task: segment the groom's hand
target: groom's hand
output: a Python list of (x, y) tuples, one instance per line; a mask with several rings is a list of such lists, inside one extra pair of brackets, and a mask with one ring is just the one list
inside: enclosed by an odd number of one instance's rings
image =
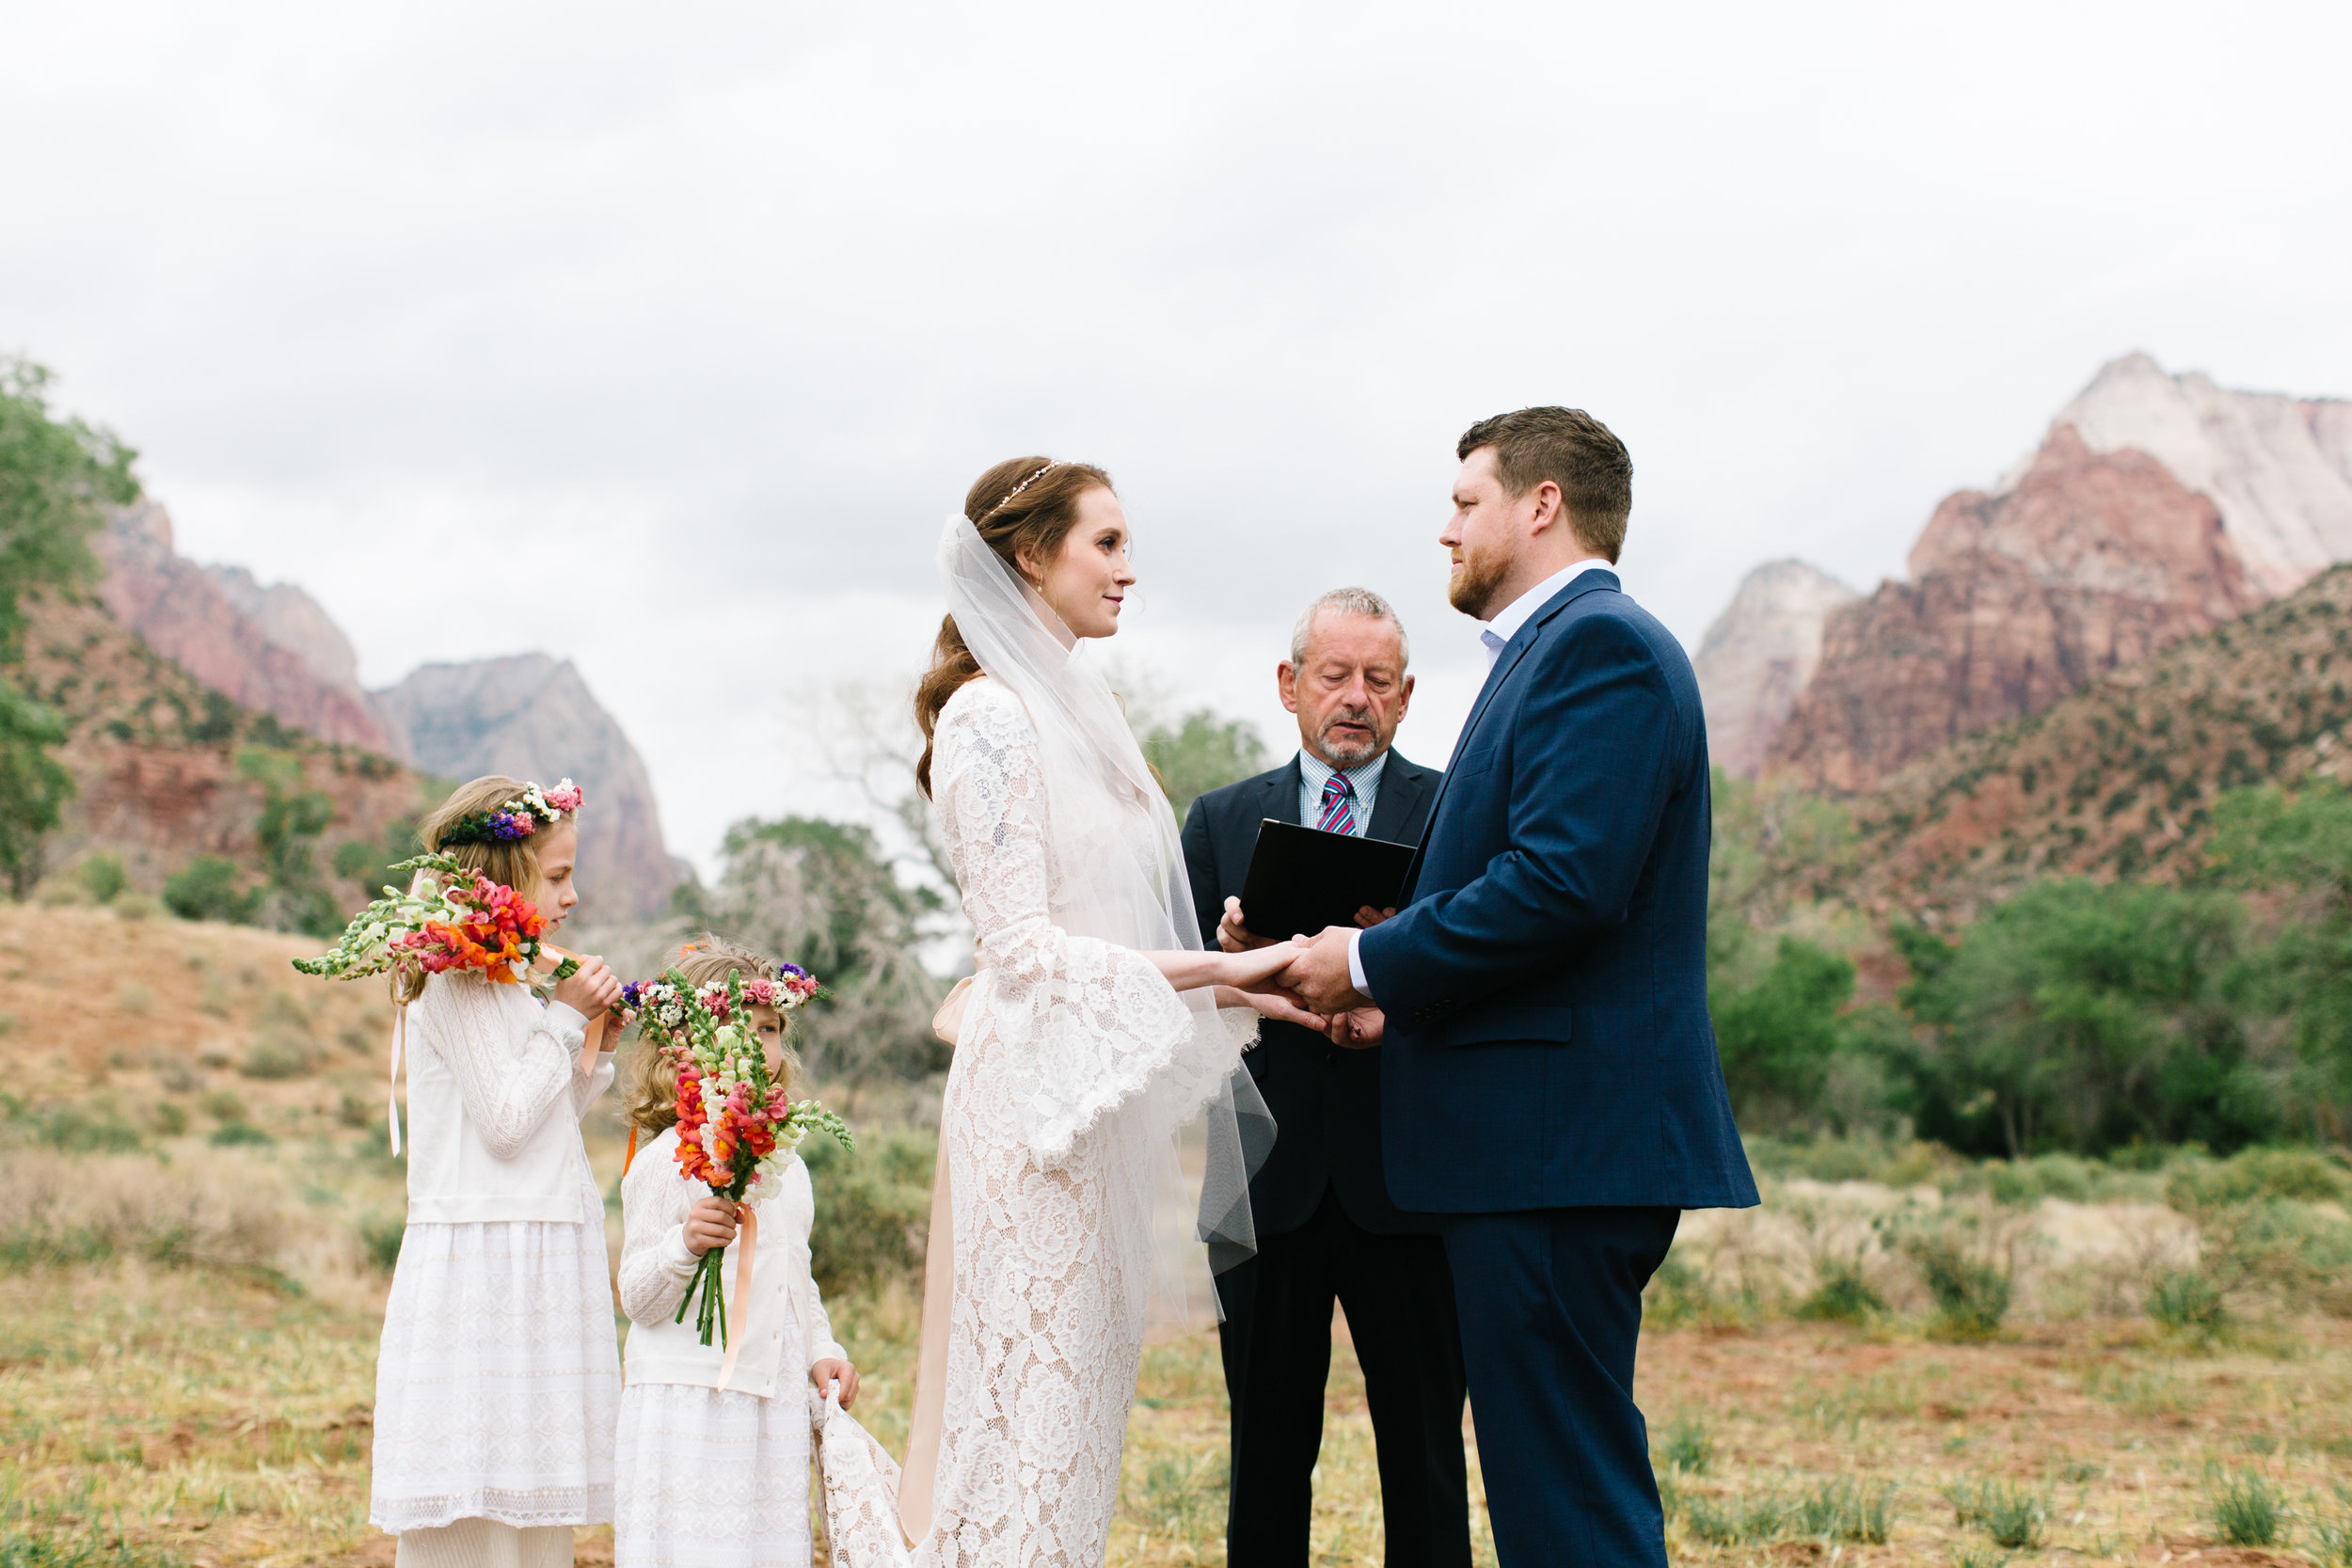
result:
[(1309, 1009), (1327, 1016), (1375, 1005), (1372, 999), (1356, 990), (1351, 982), (1348, 958), (1350, 927), (1331, 927), (1313, 939), (1299, 938), (1310, 944), (1279, 976), (1282, 985), (1301, 998)]

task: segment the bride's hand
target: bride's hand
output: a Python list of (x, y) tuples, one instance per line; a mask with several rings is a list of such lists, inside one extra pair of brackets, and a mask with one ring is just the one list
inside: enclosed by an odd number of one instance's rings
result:
[(1244, 952), (1221, 954), (1219, 985), (1236, 994), (1240, 1001), (1267, 1017), (1321, 1031), (1329, 1027), (1327, 1019), (1306, 1008), (1296, 993), (1279, 984), (1278, 978), (1302, 949), (1296, 942), (1278, 942)]

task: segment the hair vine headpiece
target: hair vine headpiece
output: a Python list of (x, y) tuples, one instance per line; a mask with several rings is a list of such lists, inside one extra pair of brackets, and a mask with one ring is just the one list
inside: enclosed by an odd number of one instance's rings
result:
[(442, 849), (457, 845), (510, 843), (532, 835), (543, 824), (551, 827), (580, 809), (584, 792), (567, 777), (555, 787), (544, 790), (534, 783), (527, 784), (519, 796), (492, 810), (470, 814), (448, 827), (438, 838)]
[(1025, 479), (998, 502), (982, 515), (981, 522), (1009, 505), (1032, 484), (1057, 467), (1065, 465), (1064, 460), (1049, 460), (1043, 467)]

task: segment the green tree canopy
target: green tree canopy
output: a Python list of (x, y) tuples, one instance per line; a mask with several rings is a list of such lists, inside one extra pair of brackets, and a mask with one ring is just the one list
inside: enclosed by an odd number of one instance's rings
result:
[(20, 596), (27, 588), (81, 586), (96, 578), (97, 565), (87, 539), (103, 524), (102, 504), (129, 504), (140, 492), (131, 470), (135, 454), (108, 433), (53, 414), (47, 404), (48, 372), (23, 359), (0, 359), (0, 665), (19, 657), (24, 624)]
[(2276, 1133), (2280, 1127), (2280, 1071), (2256, 1049), (2230, 998), (2244, 920), (2235, 899), (2208, 890), (2069, 879), (2031, 883), (1950, 942), (1915, 927), (1899, 925), (1891, 934), (1914, 971), (1901, 1001), (1928, 1036), (1905, 1063), (1918, 1131), (1964, 1149), (2018, 1156), (2052, 1149), (2094, 1154), (2135, 1139), (2203, 1142), (2226, 1149)]
[(1198, 796), (1263, 770), (1266, 766), (1266, 749), (1254, 725), (1241, 720), (1220, 720), (1213, 710), (1203, 707), (1185, 715), (1176, 725), (1154, 724), (1138, 736), (1146, 759), (1156, 771), (1180, 824)]

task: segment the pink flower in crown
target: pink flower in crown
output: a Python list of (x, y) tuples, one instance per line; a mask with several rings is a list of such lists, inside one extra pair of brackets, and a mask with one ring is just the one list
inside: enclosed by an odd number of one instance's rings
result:
[(579, 786), (566, 784), (544, 792), (543, 798), (549, 808), (560, 814), (569, 814), (577, 811), (583, 802), (583, 792)]

